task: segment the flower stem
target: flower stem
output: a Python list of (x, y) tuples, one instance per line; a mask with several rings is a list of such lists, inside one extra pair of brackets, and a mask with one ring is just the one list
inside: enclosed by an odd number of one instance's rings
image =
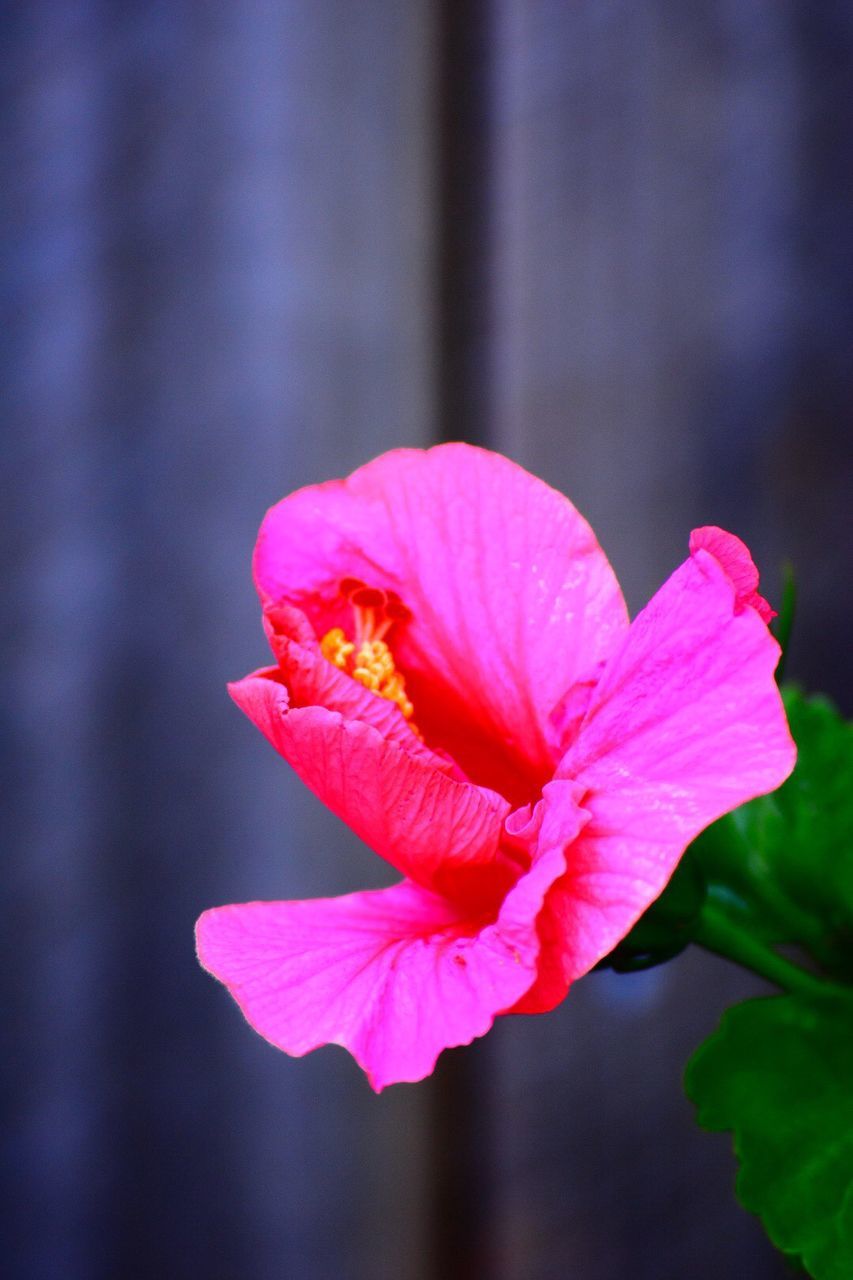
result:
[(804, 970), (738, 926), (715, 904), (707, 901), (702, 909), (695, 941), (706, 949), (746, 968), (786, 991), (811, 997), (843, 996), (850, 1000), (852, 991)]

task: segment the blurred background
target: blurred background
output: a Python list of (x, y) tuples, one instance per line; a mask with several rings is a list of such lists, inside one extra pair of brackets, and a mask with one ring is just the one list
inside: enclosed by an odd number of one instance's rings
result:
[(1, 981), (9, 1034), (1, 1061), (5, 1107), (1, 1206), (4, 1274), (22, 1280), (410, 1280), (709, 1280), (789, 1274), (734, 1198), (729, 1139), (700, 1133), (680, 1089), (683, 1064), (727, 1004), (761, 984), (698, 952), (631, 979), (593, 974), (549, 1017), (502, 1020), (482, 1043), (444, 1056), (434, 1079), (374, 1096), (350, 1058), (333, 1048), (294, 1062), (264, 1044), (193, 957), (192, 923), (203, 908), (232, 901), (339, 893), (381, 882), (383, 868), (300, 784), (225, 695), (225, 682), (267, 661), (248, 564), (263, 510), (293, 487), (342, 474), (386, 448), (463, 438), (501, 449), (569, 494), (595, 527), (636, 611), (684, 556), (691, 526), (719, 522), (748, 541), (777, 602), (782, 561), (796, 565), (801, 597), (789, 674), (850, 709), (850, 425), (853, 394), (853, 7), (843, 1), (717, 0), (687, 5), (661, 0), (150, 0), (14, 0), (2, 8), (4, 539), (3, 699), (7, 891)]

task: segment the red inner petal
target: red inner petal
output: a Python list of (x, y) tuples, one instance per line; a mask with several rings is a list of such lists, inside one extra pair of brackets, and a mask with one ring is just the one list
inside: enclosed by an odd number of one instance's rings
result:
[(414, 706), (414, 716), (427, 746), (445, 752), (453, 758), (470, 781), (497, 791), (516, 808), (538, 798), (543, 787), (553, 774), (553, 766), (543, 767), (535, 765), (484, 721), (478, 720), (464, 701), (464, 690), (454, 691), (442, 682), (402, 667), (408, 695)]

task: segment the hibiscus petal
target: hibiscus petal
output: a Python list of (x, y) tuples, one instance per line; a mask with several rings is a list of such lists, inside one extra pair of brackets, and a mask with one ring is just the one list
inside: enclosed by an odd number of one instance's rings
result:
[(472, 867), (494, 867), (502, 825), (510, 806), (496, 793), (450, 778), (447, 773), (388, 739), (373, 726), (319, 706), (292, 708), (277, 668), (255, 673), (228, 687), (232, 697), (321, 800), (376, 852), (421, 886), (451, 890), (456, 876)]
[[(773, 675), (780, 649), (755, 609), (739, 607), (736, 587), (715, 557), (701, 547), (672, 576), (635, 621), (596, 688), (577, 739), (557, 770), (560, 777), (572, 778), (587, 791), (583, 802), (592, 817), (568, 853), (568, 871), (552, 891), (540, 926), (554, 968), (556, 955), (563, 977), (562, 992), (613, 948), (662, 890), (686, 847), (705, 826), (735, 807), (780, 785), (792, 770), (796, 753)], [(561, 998), (559, 982), (543, 995), (537, 1011), (549, 1008)]]
[(205, 911), (197, 925), (198, 956), (203, 966), (227, 986), (251, 1025), (269, 1041), (295, 1057), (328, 1043), (345, 1046), (362, 1066), (377, 1092), (390, 1083), (420, 1080), (430, 1073), (441, 1050), (469, 1043), (489, 1029), (496, 1015), (511, 1008), (534, 979), (539, 946), (535, 923), (547, 889), (566, 866), (561, 853), (552, 850), (521, 878), (505, 899), (496, 922), (477, 925), (444, 899), (407, 881), (385, 890), (303, 902), (257, 902)]
[(548, 892), (545, 904), (537, 920), (537, 930), (540, 942), (540, 953), (536, 979), (511, 1012), (517, 1013), (535, 1013), (551, 1009), (564, 998), (568, 989), (564, 968), (569, 939), (575, 936), (575, 920), (569, 920), (567, 928), (561, 914), (563, 898), (558, 892), (560, 886), (566, 883), (570, 868), (575, 864), (578, 841), (591, 818), (583, 786), (572, 781), (556, 779), (545, 786), (541, 800), (526, 811), (530, 817), (522, 828), (523, 813), (515, 812), (507, 821), (507, 831), (527, 844), (535, 861), (555, 855), (560, 857), (564, 870)]
[(452, 764), (428, 748), (418, 737), (395, 703), (370, 690), (324, 658), (312, 629), (300, 610), (288, 608), (266, 611), (264, 621), (271, 647), (279, 663), (279, 672), (289, 692), (289, 705), (293, 707), (320, 706), (340, 713), (346, 720), (359, 720), (376, 728), (383, 737), (444, 772), (452, 772)]
[(625, 606), (613, 572), (592, 531), (568, 499), (503, 457), (459, 443), (427, 451), (401, 450), (380, 457), (344, 480), (304, 489), (283, 500), (266, 515), (254, 556), (256, 581), (264, 599), (287, 600), (305, 610), (319, 632), (339, 615), (339, 582), (346, 575), (398, 593), (414, 616), (392, 639), (397, 663), (426, 687), (431, 682), (451, 692), (461, 713), (540, 774), (552, 760), (547, 741), (548, 714), (572, 683), (610, 653), (627, 626)]
[(738, 610), (747, 606), (754, 607), (764, 622), (769, 623), (776, 614), (766, 599), (758, 593), (759, 574), (746, 545), (733, 534), (714, 526), (706, 526), (692, 531), (689, 542), (690, 553), (694, 554), (701, 549), (708, 551), (717, 560), (732, 582), (736, 591), (736, 606)]

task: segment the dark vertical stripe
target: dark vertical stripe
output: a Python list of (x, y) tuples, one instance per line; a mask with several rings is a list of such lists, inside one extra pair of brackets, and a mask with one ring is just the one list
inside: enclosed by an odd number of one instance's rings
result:
[(490, 159), (490, 132), (492, 117), (493, 24), (489, 0), (442, 0), (440, 12), (437, 52), (438, 352), (438, 428), (441, 439), (487, 444), (489, 440), (489, 388), (491, 380), (491, 345), (489, 333)]
[[(444, 0), (439, 6), (437, 45), (437, 342), (437, 427), (439, 439), (486, 445), (490, 442), (490, 396), (492, 353), (489, 318), (490, 274), (492, 76), (494, 55), (492, 11), (488, 0)], [(432, 1273), (439, 1280), (475, 1280), (492, 1274), (488, 1253), (490, 1206), (489, 1118), (487, 1104), (487, 1047), (479, 1044), (442, 1055), (430, 1084), (431, 1140), (430, 1198)]]

